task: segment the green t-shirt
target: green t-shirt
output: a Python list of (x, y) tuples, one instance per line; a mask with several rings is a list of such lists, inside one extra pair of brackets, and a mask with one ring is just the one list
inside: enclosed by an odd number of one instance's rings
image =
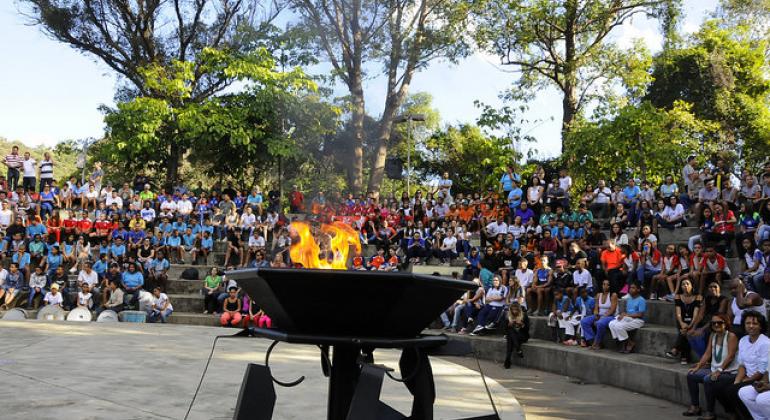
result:
[(221, 282), (221, 278), (222, 277), (218, 276), (213, 277), (210, 275), (205, 278), (206, 287), (211, 288), (218, 288)]

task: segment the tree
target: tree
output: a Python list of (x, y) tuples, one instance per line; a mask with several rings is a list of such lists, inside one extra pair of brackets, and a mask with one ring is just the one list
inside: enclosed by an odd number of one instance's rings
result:
[(746, 36), (746, 27), (721, 28), (718, 21), (709, 21), (681, 47), (662, 51), (654, 60), (652, 78), (646, 97), (654, 106), (668, 110), (673, 109), (680, 100), (690, 105), (692, 114), (698, 119), (712, 124), (717, 128), (704, 137), (703, 141), (726, 149), (736, 149), (743, 145), (743, 157), (750, 166), (757, 164), (766, 158), (770, 139), (770, 111), (768, 107), (770, 95), (770, 80), (764, 55), (766, 42), (753, 40)]
[(364, 182), (364, 153), (366, 108), (363, 85), (368, 69), (380, 64), (386, 80), (384, 109), (375, 134), (375, 153), (372, 158), (368, 190), (378, 192), (382, 181), (394, 116), (406, 97), (415, 72), (426, 67), (431, 60), (440, 57), (455, 57), (467, 51), (463, 39), (464, 22), (468, 10), (467, 3), (459, 0), (289, 0), (289, 4), (302, 19), (298, 26), (315, 35), (313, 47), (330, 63), (334, 76), (340, 79), (349, 91), (350, 123), (353, 136), (352, 155), (348, 169), (349, 186), (356, 193), (362, 191)]
[(586, 2), (577, 0), (478, 0), (476, 11), (476, 39), (481, 48), (499, 56), (503, 66), (510, 66), (521, 75), (515, 83), (515, 99), (526, 99), (533, 96), (533, 92), (549, 87), (556, 87), (562, 97), (562, 149), (574, 122), (586, 104), (594, 95), (601, 94), (603, 85), (607, 85), (619, 75), (617, 64), (623, 61), (625, 55), (612, 44), (606, 41), (612, 31), (635, 15), (644, 14), (651, 16), (672, 16), (671, 10), (678, 7), (678, 0), (599, 0)]
[(477, 191), (481, 188), (496, 187), (500, 176), (511, 161), (513, 156), (510, 140), (506, 138), (486, 135), (477, 125), (461, 125), (457, 127), (448, 127), (435, 133), (425, 141), (425, 146), (418, 155), (417, 168), (424, 178), (439, 177), (446, 171), (453, 181), (453, 191), (468, 193)]
[[(152, 112), (158, 118), (164, 111), (157, 108), (160, 102), (171, 102), (174, 107), (182, 107), (189, 103), (201, 103), (231, 85), (236, 79), (225, 73), (207, 70), (199, 56), (210, 50), (226, 50), (233, 55), (248, 55), (250, 50), (248, 39), (240, 35), (244, 27), (257, 30), (249, 32), (252, 37), (261, 32), (268, 32), (271, 20), (276, 16), (278, 9), (272, 2), (265, 7), (243, 0), (18, 0), (32, 23), (39, 26), (47, 35), (103, 62), (121, 76), (121, 84), (115, 99), (123, 101), (142, 96), (148, 108), (138, 112)], [(158, 71), (177, 72), (172, 66), (182, 66), (187, 71), (185, 96), (165, 96), (168, 92), (147, 83), (145, 69), (154, 68)], [(177, 179), (180, 161), (188, 146), (180, 141), (179, 137), (166, 133), (156, 151), (166, 155), (167, 182), (174, 183)], [(157, 100), (153, 111), (152, 100)]]
[[(230, 55), (218, 50), (203, 50), (195, 62), (174, 61), (167, 66), (153, 65), (139, 70), (145, 85), (162, 94), (161, 98), (142, 96), (118, 104), (116, 109), (108, 110), (105, 119), (108, 129), (108, 137), (99, 147), (100, 157), (126, 165), (125, 170), (130, 172), (132, 165), (160, 169), (171, 156), (163, 146), (171, 136), (181, 147), (191, 150), (187, 157), (198, 171), (209, 175), (222, 174), (236, 179), (255, 178), (278, 159), (302, 156), (304, 149), (300, 148), (298, 140), (315, 141), (317, 150), (321, 136), (335, 129), (337, 111), (315, 97), (316, 85), (298, 69), (287, 72), (274, 71), (275, 62), (264, 48), (244, 57)], [(198, 102), (185, 102), (191, 94), (191, 83), (196, 67), (205, 72), (221, 72), (246, 84), (246, 88), (239, 92), (213, 96)], [(302, 134), (292, 137), (297, 127), (301, 128)]]
[(566, 160), (572, 160), (580, 167), (580, 171), (572, 171), (576, 176), (576, 185), (580, 186), (593, 183), (598, 179), (622, 180), (637, 176), (655, 183), (661, 183), (665, 175), (677, 173), (684, 164), (688, 155), (700, 149), (702, 137), (715, 128), (711, 124), (698, 120), (691, 112), (691, 106), (684, 102), (678, 101), (670, 111), (654, 107), (650, 102), (645, 102), (640, 105), (629, 105), (617, 110), (614, 114), (594, 122), (582, 122), (568, 135), (572, 138), (564, 152)]

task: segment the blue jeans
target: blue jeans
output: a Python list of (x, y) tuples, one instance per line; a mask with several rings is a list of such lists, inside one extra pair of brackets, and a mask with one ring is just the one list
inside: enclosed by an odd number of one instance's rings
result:
[(646, 287), (649, 284), (653, 277), (661, 272), (661, 270), (644, 268), (644, 266), (640, 266), (636, 272), (637, 277), (637, 281), (639, 285), (644, 285), (646, 289), (648, 289), (648, 295), (650, 291), (648, 287)]
[(32, 306), (33, 301), (36, 295), (40, 295), (45, 296), (46, 292), (45, 288), (40, 288), (40, 292), (36, 292), (35, 287), (30, 287), (30, 290), (28, 300), (28, 306)]
[(8, 187), (10, 191), (15, 191), (19, 181), (19, 177), (20, 173), (18, 168), (8, 168), (7, 173), (7, 177)]
[(481, 327), (485, 327), (487, 324), (495, 322), (503, 308), (503, 306), (492, 306), (488, 304), (481, 309), (478, 315), (476, 324), (476, 328)]
[(596, 343), (601, 343), (610, 322), (616, 318), (613, 316), (605, 316), (600, 318), (594, 326), (595, 315), (586, 317), (581, 320), (581, 328), (585, 341), (593, 341)]
[(475, 317), (479, 310), (471, 303), (467, 303), (463, 305), (462, 304), (455, 306), (455, 311), (451, 327), (455, 328), (464, 328), (468, 318), (472, 318)]
[(691, 401), (691, 405), (699, 407), (699, 391), (698, 384), (702, 383), (704, 388), (705, 398), (707, 406), (706, 409), (709, 413), (714, 413), (717, 392), (725, 385), (731, 385), (735, 379), (735, 375), (730, 373), (722, 373), (716, 381), (712, 381), (710, 376), (711, 374), (711, 369), (702, 369), (692, 373), (688, 373), (687, 378), (688, 387)]
[(157, 310), (152, 310), (148, 311), (148, 322), (154, 323), (160, 320), (161, 323), (166, 323), (168, 317), (172, 314), (173, 310), (171, 309), (167, 309), (163, 311)]

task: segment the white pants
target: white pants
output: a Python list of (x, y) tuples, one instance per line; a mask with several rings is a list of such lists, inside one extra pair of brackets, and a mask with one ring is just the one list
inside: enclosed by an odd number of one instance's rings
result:
[(549, 316), (549, 325), (554, 325), (558, 324), (558, 327), (565, 330), (565, 335), (571, 336), (575, 336), (576, 329), (580, 324), (581, 315), (570, 316), (567, 314), (562, 314), (558, 318), (553, 312)]
[(770, 419), (770, 392), (757, 393), (757, 392), (753, 386), (745, 386), (740, 389), (738, 393), (739, 396), (752, 416), (756, 420), (766, 420)]
[(609, 329), (613, 338), (623, 342), (628, 339), (628, 332), (644, 327), (644, 322), (642, 319), (625, 316), (620, 320), (616, 319), (610, 322), (608, 326)]

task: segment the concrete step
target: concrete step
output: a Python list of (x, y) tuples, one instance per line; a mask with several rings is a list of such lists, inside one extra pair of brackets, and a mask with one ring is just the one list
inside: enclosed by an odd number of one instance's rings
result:
[(203, 280), (195, 280), (173, 279), (168, 279), (168, 287), (165, 293), (174, 294), (190, 294), (199, 295), (201, 290), (203, 286)]
[[(640, 354), (659, 357), (663, 357), (666, 351), (670, 350), (676, 340), (677, 334), (673, 327), (646, 323), (644, 327), (635, 332), (634, 339), (636, 346), (635, 351)], [(531, 325), (530, 334), (534, 338), (553, 342), (553, 329), (547, 325), (547, 318), (539, 316), (530, 317)], [(608, 330), (603, 343), (604, 348), (611, 350), (616, 350), (616, 345)], [(690, 359), (695, 360), (695, 356), (693, 352)]]
[[(547, 371), (579, 379), (585, 382), (602, 384), (621, 388), (682, 404), (689, 401), (686, 378), (688, 366), (681, 366), (677, 361), (641, 354), (622, 354), (607, 350), (594, 351), (578, 347), (569, 347), (537, 339), (533, 339), (523, 346), (524, 358), (513, 357), (513, 364), (529, 368)], [(451, 335), (450, 340), (470, 342), (477, 357), (500, 362), (504, 360), (506, 344), (504, 339), (500, 336), (470, 337), (466, 335)]]
[(196, 294), (168, 294), (169, 299), (174, 308), (175, 311), (197, 313), (202, 313), (204, 309), (204, 301), (203, 296)]
[(451, 277), (453, 272), (457, 272), (461, 276), (463, 271), (463, 267), (444, 265), (410, 265), (407, 270), (413, 272), (411, 273), (432, 275), (433, 273), (438, 272), (441, 276)]
[(219, 326), (219, 319), (218, 315), (187, 312), (177, 312), (176, 310), (168, 320), (169, 323), (186, 325), (205, 326)]
[(180, 279), (182, 274), (186, 269), (190, 268), (194, 268), (198, 270), (200, 280), (204, 280), (206, 276), (210, 274), (212, 268), (217, 267), (224, 269), (224, 268), (220, 266), (208, 265), (202, 265), (180, 264), (171, 264), (167, 274), (168, 274), (169, 279)]

